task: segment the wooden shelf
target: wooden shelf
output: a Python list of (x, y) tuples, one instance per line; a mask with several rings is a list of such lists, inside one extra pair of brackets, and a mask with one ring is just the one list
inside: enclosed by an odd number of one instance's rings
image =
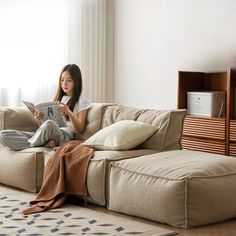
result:
[(184, 136), (199, 137), (212, 139), (221, 140), (225, 141), (225, 131), (226, 119), (224, 118), (209, 118), (194, 116), (186, 116), (184, 123), (184, 127), (183, 134)]
[(207, 117), (187, 115), (185, 119), (184, 124), (182, 143), (183, 148), (186, 149), (195, 150), (220, 154), (236, 156), (236, 130), (235, 107), (236, 70), (231, 69), (221, 72), (211, 72), (209, 73), (201, 72), (179, 71), (178, 98), (178, 109), (187, 109), (187, 91), (226, 91), (226, 116), (221, 118), (211, 117)]
[[(200, 151), (214, 153), (220, 154), (224, 155), (225, 153), (225, 142), (219, 142), (215, 141), (211, 142), (210, 140), (198, 139), (183, 139), (182, 141), (182, 145), (183, 149), (195, 150)], [(235, 149), (236, 151), (236, 148)]]
[(235, 156), (236, 158), (236, 143), (231, 143), (230, 146), (230, 156)]
[(230, 120), (230, 141), (236, 141), (236, 120)]

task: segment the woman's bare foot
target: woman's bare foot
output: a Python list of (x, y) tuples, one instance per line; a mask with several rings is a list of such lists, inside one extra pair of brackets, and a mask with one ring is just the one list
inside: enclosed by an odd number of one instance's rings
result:
[(43, 146), (46, 147), (54, 149), (56, 146), (54, 140), (50, 140)]
[(20, 215), (24, 218), (26, 218), (29, 217), (22, 212), (20, 212)]
[(53, 149), (53, 151), (57, 151), (59, 147), (60, 146), (55, 146)]

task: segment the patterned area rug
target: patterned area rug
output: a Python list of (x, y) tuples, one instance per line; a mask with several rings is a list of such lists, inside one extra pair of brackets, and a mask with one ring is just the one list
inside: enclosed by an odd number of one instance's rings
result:
[(24, 218), (18, 213), (22, 210), (28, 207), (28, 201), (34, 199), (34, 195), (9, 189), (6, 191), (5, 187), (0, 186), (0, 236), (7, 235), (146, 235), (164, 236), (175, 235), (177, 234), (175, 232), (162, 228), (128, 219), (125, 217), (119, 216), (109, 213), (104, 213), (90, 207), (86, 208), (75, 205), (68, 204), (61, 208), (51, 210), (46, 212), (29, 215), (27, 218)]

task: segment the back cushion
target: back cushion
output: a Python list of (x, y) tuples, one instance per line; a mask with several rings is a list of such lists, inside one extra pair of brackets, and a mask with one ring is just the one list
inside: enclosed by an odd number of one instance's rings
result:
[(116, 104), (110, 103), (93, 103), (91, 108), (89, 110), (87, 115), (86, 126), (86, 127), (83, 133), (78, 135), (76, 138), (78, 139), (85, 140), (87, 139), (100, 130), (102, 124), (102, 120), (105, 110), (107, 107), (115, 105)]
[(149, 139), (140, 146), (140, 148), (154, 149), (159, 151), (163, 151), (181, 149), (181, 142), (183, 127), (183, 123), (186, 112), (184, 109), (168, 110), (141, 109), (127, 107), (120, 105), (116, 105), (118, 106), (113, 106), (107, 107), (106, 111), (105, 111), (103, 120), (102, 127), (105, 127), (114, 123), (121, 120), (133, 120), (142, 122), (150, 124), (154, 126), (160, 127), (158, 131)]
[(37, 128), (36, 122), (34, 121), (32, 113), (25, 107), (2, 107), (4, 106), (0, 107), (0, 130), (6, 129), (10, 129), (26, 131), (35, 131)]

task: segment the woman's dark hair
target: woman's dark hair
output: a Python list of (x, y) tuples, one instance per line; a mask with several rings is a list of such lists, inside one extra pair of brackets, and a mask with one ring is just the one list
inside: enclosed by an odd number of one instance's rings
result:
[(82, 77), (80, 68), (77, 65), (73, 64), (67, 64), (62, 70), (60, 74), (59, 81), (55, 97), (54, 96), (54, 101), (61, 101), (62, 97), (67, 94), (62, 90), (61, 85), (61, 77), (63, 72), (68, 71), (74, 83), (73, 92), (71, 97), (67, 104), (67, 105), (72, 112), (76, 103), (79, 99), (82, 91)]

